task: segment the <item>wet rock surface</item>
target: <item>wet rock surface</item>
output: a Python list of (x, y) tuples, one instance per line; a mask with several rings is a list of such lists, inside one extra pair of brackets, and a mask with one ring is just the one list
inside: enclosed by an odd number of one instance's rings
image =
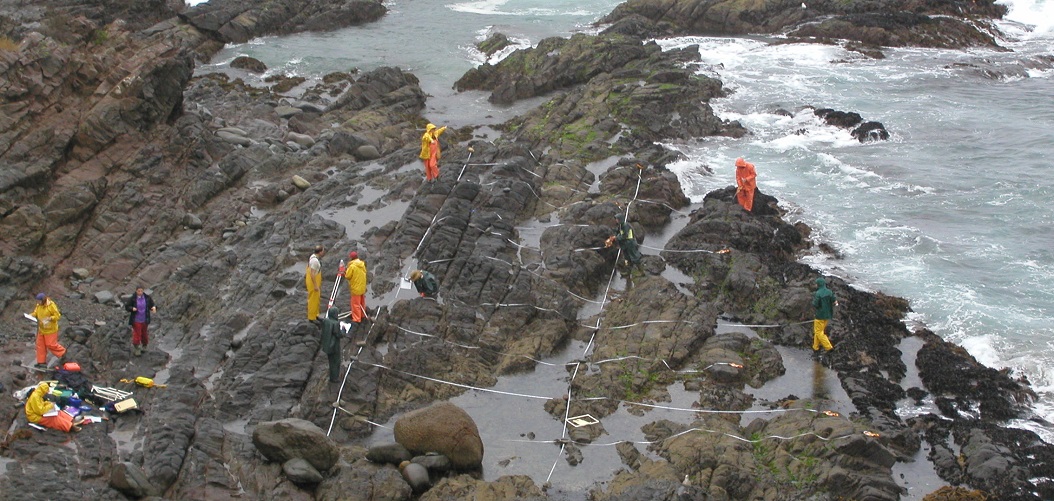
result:
[[(14, 365), (31, 364), (33, 326), (20, 316), (32, 308), (32, 293), (45, 289), (63, 310), (61, 340), (95, 383), (133, 391), (142, 412), (122, 414), (72, 435), (30, 429), (9, 390), (0, 395), (0, 420), (11, 425), (2, 449), (6, 470), (0, 492), (40, 492), (41, 496), (116, 499), (161, 493), (175, 499), (347, 499), (350, 493), (369, 499), (427, 499), (689, 499), (796, 498), (897, 499), (902, 492), (891, 470), (929, 444), (928, 460), (941, 478), (1004, 499), (1054, 498), (1052, 448), (1029, 431), (1007, 427), (1006, 420), (1029, 418), (1029, 384), (1006, 372), (985, 368), (960, 348), (903, 324), (907, 300), (859, 290), (837, 277), (826, 277), (840, 304), (829, 330), (836, 349), (812, 369), (837, 373), (852, 415), (824, 412), (824, 399), (790, 396), (761, 405), (750, 394), (789, 371), (787, 353), (810, 349), (812, 284), (819, 273), (796, 259), (818, 247), (802, 224), (789, 222), (777, 199), (758, 192), (753, 213), (734, 203), (734, 187), (718, 190), (693, 207), (665, 165), (678, 157), (653, 141), (710, 135), (742, 135), (745, 128), (716, 118), (706, 101), (722, 94), (720, 81), (696, 76), (683, 66), (691, 51), (662, 52), (631, 32), (686, 29), (638, 1), (616, 10), (643, 9), (608, 35), (556, 40), (509, 58), (542, 69), (530, 75), (508, 61), (467, 73), (461, 83), (492, 91), (503, 102), (549, 93), (546, 103), (504, 123), (499, 141), (474, 140), (471, 128), (446, 132), (439, 180), (424, 184), (416, 153), (426, 100), (415, 76), (397, 68), (334, 74), (293, 96), (253, 87), (221, 75), (192, 76), (193, 62), (231, 39), (374, 20), (380, 4), (309, 2), (293, 17), (288, 2), (213, 2), (159, 19), (130, 8), (125, 24), (68, 9), (75, 22), (65, 41), (33, 29), (45, 13), (0, 2), (8, 34), (23, 43), (17, 52), (0, 52), (1, 90), (7, 99), (0, 137), (0, 335), (5, 388), (31, 386), (38, 376)], [(505, 375), (527, 373), (571, 342), (590, 346), (589, 353), (567, 365), (567, 385), (543, 390), (561, 397), (530, 403), (559, 421), (585, 413), (600, 421), (551, 446), (566, 451), (561, 468), (589, 468), (589, 447), (611, 438), (603, 425), (629, 414), (650, 443), (617, 445), (625, 469), (610, 472), (609, 482), (558, 494), (526, 474), (484, 479), (413, 461), (413, 488), (396, 467), (410, 452), (364, 447), (374, 425), (461, 395), (467, 386), (491, 388)], [(368, 319), (343, 342), (347, 379), (342, 388), (329, 384), (317, 326), (304, 318), (303, 270), (315, 244), (332, 249), (321, 261), (328, 281), (349, 249), (357, 250), (369, 265)], [(285, 419), (310, 427), (323, 460), (262, 453), (256, 437)], [(130, 349), (127, 314), (115, 301), (145, 283), (158, 304), (146, 351), (138, 357)], [(604, 243), (625, 207), (646, 255), (640, 268), (624, 269)], [(441, 282), (440, 300), (396, 295), (400, 277), (421, 265)], [(683, 423), (652, 417), (679, 382), (694, 402)], [(902, 342), (914, 335), (923, 343), (915, 362), (924, 387), (905, 392)], [(930, 412), (904, 420), (896, 411), (906, 396), (935, 402)], [(806, 19), (779, 7), (769, 30)], [(141, 374), (167, 387), (147, 389), (118, 382)], [(752, 334), (720, 331), (729, 322), (768, 326)], [(677, 214), (688, 213), (682, 229), (655, 243)], [(974, 14), (997, 16), (999, 9), (983, 2), (969, 7)], [(336, 305), (347, 308), (347, 287), (341, 284)], [(590, 161), (622, 156), (599, 171)], [(92, 38), (106, 21), (106, 39)], [(318, 13), (341, 11), (323, 23)]]
[(987, 29), (989, 20), (1001, 18), (1007, 11), (1006, 7), (989, 0), (968, 3), (926, 2), (902, 2), (895, 8), (880, 3), (860, 1), (843, 2), (826, 0), (799, 2), (770, 0), (758, 2), (718, 0), (631, 0), (616, 7), (613, 12), (599, 21), (601, 25), (611, 24), (607, 31), (668, 36), (704, 35), (786, 34), (794, 42), (829, 43), (833, 40), (850, 40), (872, 47), (907, 47), (960, 48), (976, 46), (995, 46), (996, 42)]
[(259, 36), (309, 31), (330, 30), (375, 21), (383, 16), (388, 10), (380, 2), (373, 0), (317, 0), (306, 2), (287, 0), (262, 0), (249, 2), (232, 0), (211, 0), (188, 9), (179, 16), (196, 28), (215, 34), (224, 42), (242, 43)]

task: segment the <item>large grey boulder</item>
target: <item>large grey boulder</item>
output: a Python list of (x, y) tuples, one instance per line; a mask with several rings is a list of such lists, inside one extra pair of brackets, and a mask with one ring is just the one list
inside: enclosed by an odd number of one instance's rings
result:
[(304, 484), (319, 484), (324, 478), (307, 460), (300, 458), (295, 458), (287, 461), (282, 466), (283, 472), (288, 479), (295, 483)]
[(274, 112), (281, 118), (285, 118), (287, 119), (295, 115), (303, 113), (301, 109), (286, 105), (282, 105), (275, 107)]
[(132, 464), (125, 462), (121, 462), (116, 465), (112, 471), (110, 477), (110, 486), (132, 498), (139, 498), (147, 496), (154, 496), (158, 495), (157, 489), (151, 483), (142, 470), (138, 467)]
[(267, 70), (266, 64), (258, 60), (258, 59), (247, 56), (240, 56), (233, 59), (229, 65), (233, 68), (242, 69), (252, 73), (261, 74), (265, 73)]
[(203, 224), (201, 220), (196, 214), (186, 213), (183, 217), (181, 222), (183, 226), (193, 230), (197, 230), (202, 228)]
[(397, 443), (392, 444), (383, 444), (370, 447), (366, 455), (366, 459), (375, 463), (379, 463), (397, 465), (405, 461), (411, 460), (413, 457), (405, 447)]
[(102, 290), (94, 293), (93, 297), (95, 301), (100, 304), (106, 304), (111, 302), (115, 300), (113, 292), (106, 290)]
[(223, 130), (219, 130), (215, 133), (217, 137), (229, 143), (240, 146), (250, 146), (253, 142), (252, 140), (242, 135)]
[(366, 151), (359, 151), (366, 146), (373, 146), (376, 148), (365, 135), (354, 133), (344, 130), (338, 130), (330, 139), (327, 146), (328, 153), (333, 156), (338, 156), (342, 154), (350, 154), (355, 155), (366, 154)]
[(473, 469), (481, 467), (484, 449), (476, 424), (464, 410), (449, 402), (440, 402), (408, 413), (395, 422), (394, 431), (396, 441), (412, 452), (420, 454), (434, 452), (447, 456), (456, 469)]
[(364, 160), (373, 160), (381, 157), (381, 154), (377, 147), (371, 144), (367, 144), (355, 148), (354, 155), (357, 159)]
[(262, 423), (253, 431), (252, 440), (257, 449), (270, 461), (285, 463), (291, 459), (300, 458), (305, 460), (318, 471), (326, 471), (333, 467), (339, 458), (339, 451), (335, 443), (316, 425), (306, 420), (291, 418), (282, 420)]
[(309, 148), (315, 144), (315, 141), (310, 135), (293, 132), (288, 132), (286, 135), (286, 140), (293, 142), (304, 148)]
[(403, 479), (413, 488), (413, 492), (418, 494), (427, 490), (431, 486), (430, 477), (427, 469), (421, 464), (405, 461), (398, 466)]

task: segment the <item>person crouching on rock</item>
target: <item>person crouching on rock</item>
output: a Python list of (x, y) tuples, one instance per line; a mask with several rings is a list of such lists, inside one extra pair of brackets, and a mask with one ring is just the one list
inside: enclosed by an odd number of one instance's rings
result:
[(426, 297), (434, 299), (437, 297), (439, 290), (438, 284), (434, 275), (429, 272), (421, 270), (416, 270), (411, 273), (409, 278), (414, 285), (421, 297)]
[(329, 368), (329, 380), (332, 384), (340, 382), (341, 350), (341, 345), (340, 340), (342, 336), (339, 320), (339, 311), (337, 307), (332, 307), (328, 310), (327, 317), (322, 320), (321, 337), (321, 350), (327, 355)]
[(634, 238), (632, 226), (627, 222), (625, 217), (619, 214), (615, 214), (616, 224), (614, 238), (618, 244), (627, 265), (640, 266), (642, 258), (636, 239)]
[(132, 336), (133, 354), (139, 357), (142, 353), (142, 349), (146, 348), (149, 342), (148, 331), (148, 326), (151, 321), (151, 314), (156, 312), (156, 307), (154, 302), (150, 295), (146, 294), (144, 288), (140, 286), (136, 289), (135, 293), (125, 302), (125, 308), (129, 313), (129, 324), (132, 329)]
[(81, 430), (79, 426), (84, 419), (79, 417), (75, 420), (73, 416), (66, 412), (57, 408), (53, 402), (47, 400), (46, 397), (50, 394), (51, 388), (47, 382), (40, 382), (28, 397), (25, 406), (25, 412), (28, 422), (65, 432), (76, 432)]

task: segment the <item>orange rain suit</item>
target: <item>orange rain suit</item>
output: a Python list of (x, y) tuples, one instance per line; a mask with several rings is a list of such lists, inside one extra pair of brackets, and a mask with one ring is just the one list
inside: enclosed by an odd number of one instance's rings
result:
[(753, 201), (756, 188), (756, 175), (755, 166), (751, 163), (747, 162), (742, 158), (736, 159), (736, 178), (737, 188), (736, 195), (738, 203), (747, 211), (752, 211)]
[(426, 181), (432, 181), (438, 178), (439, 173), (438, 162), (441, 157), (441, 153), (438, 138), (448, 128), (445, 126), (437, 128), (434, 124), (429, 123), (426, 127), (426, 130), (421, 139), (421, 149), (418, 157), (424, 162)]

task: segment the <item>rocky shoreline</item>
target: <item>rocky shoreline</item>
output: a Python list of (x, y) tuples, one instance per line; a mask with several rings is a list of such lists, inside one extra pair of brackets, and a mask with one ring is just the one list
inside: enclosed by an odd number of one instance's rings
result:
[[(0, 491), (34, 498), (311, 499), (900, 499), (906, 494), (893, 469), (922, 456), (948, 485), (929, 499), (1049, 499), (1054, 497), (1054, 449), (1034, 433), (1007, 426), (1007, 420), (1030, 418), (1031, 390), (1025, 380), (981, 365), (963, 349), (903, 323), (909, 302), (828, 279), (842, 306), (832, 324), (834, 352), (814, 371), (836, 374), (848, 401), (833, 403), (818, 395), (755, 399), (754, 392), (788, 371), (780, 350), (809, 350), (809, 302), (817, 272), (796, 259), (824, 249), (803, 224), (787, 221), (777, 199), (759, 192), (751, 214), (734, 203), (734, 187), (715, 191), (693, 207), (665, 165), (677, 157), (656, 141), (714, 135), (739, 137), (750, 132), (715, 115), (707, 102), (723, 93), (721, 82), (685, 68), (692, 51), (662, 51), (644, 37), (692, 33), (788, 33), (823, 43), (835, 38), (885, 46), (968, 46), (994, 43), (975, 27), (1003, 12), (990, 1), (958, 5), (903, 2), (904, 15), (877, 15), (869, 3), (745, 3), (630, 1), (601, 21), (612, 25), (600, 35), (549, 40), (463, 75), (457, 88), (489, 91), (495, 104), (543, 96), (543, 104), (503, 123), (495, 140), (480, 138), (473, 126), (445, 132), (441, 178), (424, 185), (416, 152), (427, 98), (414, 75), (398, 68), (333, 74), (295, 96), (217, 75), (193, 76), (193, 67), (230, 41), (371, 22), (384, 14), (383, 4), (367, 0), (211, 2), (189, 10), (176, 2), (90, 5), (54, 0), (32, 9), (0, 0), (0, 70), (5, 101), (0, 123), (0, 364), (23, 364), (32, 357), (32, 327), (21, 317), (36, 290), (48, 290), (65, 313), (62, 340), (94, 381), (107, 386), (127, 376), (148, 375), (168, 387), (135, 393), (145, 412), (90, 426), (78, 435), (30, 431), (9, 390), (0, 395), (0, 419), (10, 424), (0, 458)], [(638, 417), (647, 445), (622, 442), (616, 447), (623, 466), (592, 487), (567, 492), (526, 475), (434, 474), (432, 489), (416, 493), (393, 466), (365, 459), (374, 424), (531, 370), (572, 343), (590, 347), (567, 367), (566, 385), (536, 390), (553, 398), (529, 402), (561, 424), (567, 416), (588, 415), (599, 420), (558, 443), (561, 468), (589, 468), (588, 444), (620, 439), (604, 427), (623, 409)], [(328, 384), (318, 327), (304, 320), (303, 267), (318, 242), (335, 250), (322, 261), (327, 278), (347, 250), (356, 249), (369, 262), (373, 316), (365, 348), (345, 347), (345, 358), (355, 354), (344, 389)], [(255, 431), (293, 417), (331, 431), (319, 477), (293, 476), (254, 442)], [(141, 358), (130, 354), (125, 314), (113, 300), (141, 283), (151, 289), (160, 309), (150, 348)], [(615, 216), (627, 210), (646, 251), (641, 271), (621, 278), (612, 252), (602, 248)], [(399, 294), (399, 279), (414, 267), (427, 267), (443, 284), (440, 302)], [(697, 412), (686, 422), (652, 418), (650, 409), (671, 402), (670, 387), (683, 387)], [(21, 388), (35, 377), (16, 367), (0, 375), (5, 388)], [(905, 401), (925, 411), (902, 417)], [(725, 324), (769, 327), (730, 330)], [(483, 457), (488, 466), (508, 458)]]

